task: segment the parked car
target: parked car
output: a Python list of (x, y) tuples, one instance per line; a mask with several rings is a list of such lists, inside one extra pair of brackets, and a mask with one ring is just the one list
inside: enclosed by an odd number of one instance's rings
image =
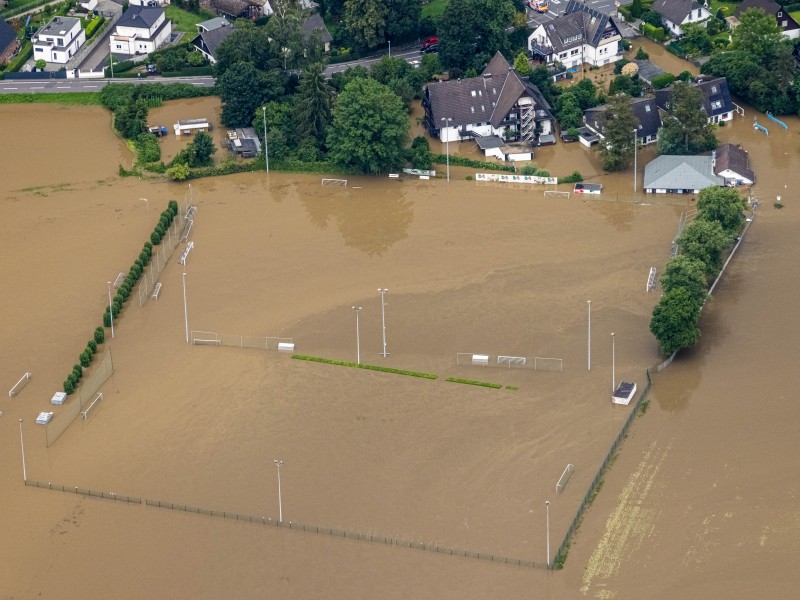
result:
[(438, 38), (436, 37), (430, 37), (428, 38), (422, 42), (422, 52), (429, 51), (431, 50), (427, 50), (432, 46), (438, 46)]
[(146, 69), (148, 74), (156, 74), (157, 72), (157, 66), (154, 64), (147, 64)]

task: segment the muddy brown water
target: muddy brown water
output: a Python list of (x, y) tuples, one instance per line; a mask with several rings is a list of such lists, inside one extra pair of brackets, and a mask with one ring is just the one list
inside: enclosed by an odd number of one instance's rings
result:
[[(0, 379), (8, 389), (27, 370), (34, 378), (18, 396), (0, 401), (4, 544), (0, 545), (0, 598), (155, 597), (417, 597), (752, 597), (763, 589), (783, 597), (793, 592), (798, 525), (792, 363), (797, 335), (792, 302), (797, 290), (796, 208), (787, 190), (796, 185), (797, 118), (786, 133), (770, 126), (770, 138), (752, 130), (752, 112), (720, 131), (720, 138), (743, 142), (754, 162), (762, 208), (731, 270), (704, 315), (702, 342), (655, 379), (649, 411), (636, 425), (577, 537), (564, 571), (550, 573), (90, 499), (21, 486), (18, 419), (23, 417), (28, 478), (274, 518), (277, 513), (274, 458), (282, 458), (284, 519), (340, 527), (542, 561), (545, 557), (544, 500), (550, 500), (552, 547), (556, 546), (627, 411), (609, 406), (612, 331), (616, 332), (616, 375), (644, 384), (644, 370), (660, 358), (646, 326), (657, 295), (644, 293), (648, 267), (663, 269), (680, 212), (691, 198), (633, 196), (632, 173), (602, 177), (595, 158), (577, 144), (546, 149), (537, 156), (539, 166), (601, 177), (607, 193), (597, 198), (544, 199), (540, 190), (464, 181), (471, 170), (455, 169), (452, 183), (351, 178), (348, 188), (322, 187), (318, 176), (250, 174), (192, 182), (198, 219), (186, 272), (190, 329), (236, 334), (292, 337), (302, 353), (354, 361), (356, 341), (353, 305), (359, 305), (362, 361), (437, 373), (440, 380), (426, 381), (292, 361), (288, 356), (251, 350), (186, 345), (180, 267), (168, 265), (159, 303), (128, 307), (111, 342), (116, 368), (99, 411), (86, 423), (76, 421), (50, 449), (34, 419), (68, 372), (103, 312), (107, 281), (129, 265), (168, 199), (182, 200), (188, 186), (114, 177), (117, 164), (130, 159), (101, 108), (3, 107), (1, 273), (5, 283)], [(563, 357), (563, 373), (455, 366), (455, 352)], [(442, 381), (448, 375), (518, 386), (519, 391), (472, 388)], [(378, 287), (388, 287), (386, 312), (389, 357), (383, 359)], [(555, 482), (568, 461), (579, 467), (566, 492), (556, 496)], [(587, 372), (586, 301), (592, 299), (592, 370)], [(78, 169), (58, 149), (77, 145), (84, 153)], [(784, 195), (786, 209), (771, 207), (776, 194)]]

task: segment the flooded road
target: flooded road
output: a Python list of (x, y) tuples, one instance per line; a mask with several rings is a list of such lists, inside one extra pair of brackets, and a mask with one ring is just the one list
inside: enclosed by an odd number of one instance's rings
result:
[[(719, 131), (723, 141), (740, 141), (751, 154), (763, 207), (729, 275), (704, 313), (702, 342), (655, 379), (649, 411), (637, 423), (594, 506), (588, 513), (562, 572), (531, 570), (26, 488), (20, 484), (19, 418), (23, 418), (29, 478), (275, 518), (277, 511), (273, 458), (282, 458), (283, 518), (543, 561), (545, 557), (544, 501), (549, 499), (553, 546), (558, 544), (604, 453), (628, 413), (610, 408), (611, 330), (616, 333), (616, 375), (644, 384), (643, 371), (661, 358), (646, 327), (657, 296), (643, 291), (649, 266), (663, 267), (685, 198), (661, 197), (633, 205), (632, 172), (602, 177), (594, 156), (576, 144), (543, 149), (536, 163), (601, 177), (609, 194), (599, 198), (544, 198), (540, 189), (512, 188), (463, 180), (422, 182), (351, 178), (347, 188), (322, 187), (318, 176), (250, 174), (192, 182), (198, 218), (186, 271), (189, 328), (242, 335), (292, 337), (301, 353), (355, 361), (357, 340), (352, 306), (362, 306), (358, 341), (363, 362), (437, 373), (441, 379), (430, 381), (303, 363), (278, 353), (185, 345), (181, 272), (174, 262), (165, 270), (159, 303), (127, 307), (111, 343), (116, 369), (101, 408), (89, 422), (75, 422), (50, 449), (34, 419), (63, 379), (103, 314), (107, 281), (129, 265), (168, 199), (182, 200), (188, 186), (112, 177), (127, 150), (110, 132), (103, 109), (24, 107), (58, 147), (76, 142), (93, 155), (82, 172), (61, 167), (56, 153), (49, 157), (55, 168), (26, 176), (27, 157), (42, 150), (37, 138), (22, 136), (0, 145), (1, 164), (14, 166), (2, 183), (1, 274), (5, 282), (0, 378), (9, 387), (27, 370), (35, 377), (18, 396), (1, 401), (3, 535), (13, 543), (0, 546), (0, 598), (156, 597), (203, 598), (459, 597), (558, 598), (695, 597), (751, 598), (759, 588), (784, 597), (789, 593), (798, 543), (791, 378), (784, 375), (798, 335), (791, 311), (797, 288), (796, 208), (774, 209), (768, 199), (797, 184), (796, 134), (800, 121), (768, 137), (752, 130), (752, 114)], [(563, 358), (564, 372), (458, 367), (456, 352)], [(387, 287), (388, 358), (382, 358), (379, 287)], [(445, 376), (480, 379), (520, 389), (491, 390), (446, 383)], [(575, 477), (562, 495), (552, 489), (567, 462), (577, 465)], [(592, 370), (587, 371), (587, 299), (592, 299)], [(0, 107), (0, 119), (8, 123), (17, 108)]]

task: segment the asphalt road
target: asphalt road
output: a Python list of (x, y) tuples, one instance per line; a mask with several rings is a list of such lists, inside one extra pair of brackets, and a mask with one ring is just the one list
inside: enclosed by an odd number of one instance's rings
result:
[(0, 93), (53, 93), (76, 92), (97, 92), (110, 83), (126, 83), (130, 84), (151, 83), (187, 83), (200, 87), (211, 87), (215, 84), (212, 76), (204, 76), (202, 77), (175, 77), (165, 78), (161, 77), (106, 79), (58, 79), (36, 80), (0, 80)]
[[(384, 55), (342, 63), (329, 65), (325, 70), (325, 75), (328, 79), (335, 73), (347, 70), (349, 68), (357, 66), (367, 66), (381, 59)], [(417, 67), (420, 63), (422, 58), (422, 54), (418, 46), (415, 48), (405, 48), (391, 53), (391, 57), (403, 58), (411, 64)]]

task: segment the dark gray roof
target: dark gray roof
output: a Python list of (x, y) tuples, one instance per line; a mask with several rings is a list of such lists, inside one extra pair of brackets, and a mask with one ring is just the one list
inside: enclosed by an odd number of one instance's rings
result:
[(712, 156), (695, 156), (661, 155), (645, 166), (644, 189), (674, 189), (691, 190), (724, 185), (723, 179), (712, 172)]
[(425, 87), (430, 102), (431, 112), (435, 127), (441, 127), (441, 117), (451, 118), (450, 126), (463, 126), (480, 122), (489, 122), (494, 127), (498, 128), (519, 99), (524, 96), (530, 97), (536, 102), (536, 119), (553, 119), (550, 108), (535, 85), (521, 78), (502, 55), (497, 52), (479, 77), (470, 78), (431, 83)]
[(231, 25), (228, 20), (223, 17), (216, 17), (196, 24), (199, 31), (209, 31), (223, 27), (230, 27)]
[(244, 13), (248, 9), (249, 4), (243, 0), (210, 0), (210, 6), (219, 12), (236, 17)]
[(498, 136), (483, 136), (475, 138), (475, 139), (480, 149), (485, 150), (489, 149), (500, 148), (505, 145), (505, 141)]
[(217, 49), (228, 36), (234, 31), (232, 27), (224, 26), (209, 31), (205, 31), (199, 34), (193, 41), (193, 45), (197, 46), (209, 54), (216, 59), (216, 53)]
[(323, 43), (330, 43), (333, 39), (322, 18), (318, 13), (313, 13), (305, 19), (302, 25), (302, 31), (303, 35), (306, 39), (315, 31), (319, 31)]
[(695, 0), (655, 0), (652, 6), (652, 9), (674, 24), (680, 25), (692, 11), (702, 8), (700, 4)]
[[(733, 104), (727, 82), (724, 77), (715, 77), (717, 78), (703, 79), (690, 84), (700, 90), (703, 96), (703, 109), (706, 114), (711, 117), (729, 112), (733, 110)], [(673, 86), (660, 90), (656, 90), (656, 100), (658, 107), (664, 110), (669, 111), (667, 107), (672, 94)]]
[[(765, 13), (775, 15), (782, 30), (786, 31), (800, 28), (800, 24), (774, 0), (743, 0), (734, 11), (735, 17), (740, 17), (743, 12), (751, 8), (761, 8)], [(783, 27), (782, 22), (787, 20), (787, 25)], [(778, 11), (782, 13), (780, 18), (777, 18)]]
[(616, 34), (620, 33), (613, 19), (609, 15), (575, 0), (570, 0), (563, 13), (544, 25), (545, 31), (556, 53), (582, 45), (584, 38), (587, 43), (596, 48), (602, 40), (605, 33), (609, 30)]
[(165, 12), (163, 8), (156, 7), (130, 6), (120, 18), (117, 22), (116, 26), (132, 27), (150, 29)]
[(716, 150), (716, 158), (715, 173), (718, 174), (725, 170), (729, 170), (751, 181), (755, 182), (755, 174), (749, 167), (749, 157), (747, 152), (739, 145), (729, 144), (720, 145)]
[(75, 27), (81, 21), (77, 18), (62, 16), (55, 16), (46, 25), (37, 32), (37, 36), (44, 35), (56, 36), (63, 35)]
[(11, 27), (4, 19), (0, 18), (0, 54), (13, 43), (17, 38), (15, 31)]
[[(654, 98), (632, 98), (631, 102), (634, 115), (639, 121), (638, 138), (645, 138), (649, 136), (655, 136), (661, 125), (660, 115)], [(584, 120), (586, 125), (599, 132), (604, 133), (605, 124), (608, 105), (602, 105), (584, 111)]]
[(648, 60), (636, 60), (632, 61), (639, 67), (638, 75), (641, 80), (649, 84), (651, 84), (653, 78), (666, 72), (662, 69)]

